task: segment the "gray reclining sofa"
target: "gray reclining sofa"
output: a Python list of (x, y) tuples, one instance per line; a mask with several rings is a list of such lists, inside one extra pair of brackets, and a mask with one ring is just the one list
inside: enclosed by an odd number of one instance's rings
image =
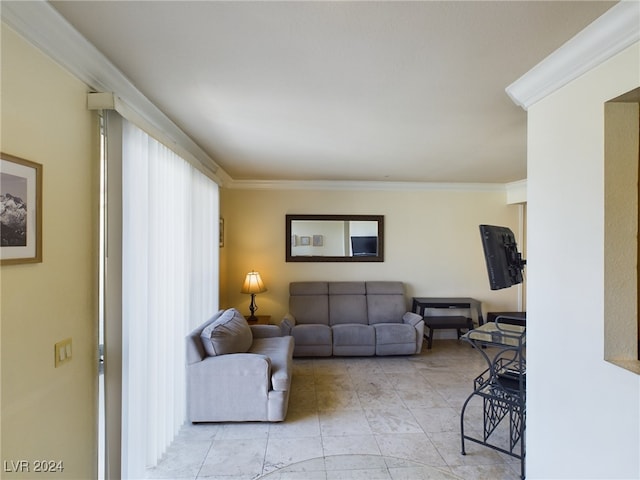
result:
[(403, 282), (392, 281), (350, 282), (314, 282), (290, 282), (289, 312), (280, 324), (284, 335), (292, 335), (295, 340), (294, 356), (355, 356), (410, 355), (421, 352), (424, 330), (424, 321), (420, 315), (407, 311)]
[(194, 330), (186, 337), (188, 418), (192, 422), (263, 421), (275, 422), (284, 420), (287, 413), (293, 366), (293, 337), (282, 337), (280, 328), (275, 325), (249, 325), (242, 314), (234, 308), (219, 312)]

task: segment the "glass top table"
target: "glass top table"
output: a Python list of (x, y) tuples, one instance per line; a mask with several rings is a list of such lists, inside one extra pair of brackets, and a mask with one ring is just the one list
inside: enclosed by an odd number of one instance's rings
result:
[[(461, 454), (466, 455), (465, 440), (475, 442), (519, 459), (521, 466), (521, 478), (525, 479), (525, 440), (524, 435), (526, 420), (526, 362), (525, 358), (526, 326), (501, 323), (495, 321), (480, 326), (468, 332), (461, 337), (481, 353), (487, 363), (487, 369), (475, 378), (473, 391), (464, 403), (461, 412)], [(482, 399), (483, 407), (482, 435), (478, 437), (476, 432), (465, 433), (464, 418), (467, 405), (475, 398)], [(507, 419), (505, 428), (509, 428), (506, 436), (491, 436), (499, 427), (503, 419)]]
[(484, 344), (498, 346), (520, 348), (526, 346), (526, 327), (518, 325), (491, 322), (482, 325), (464, 334), (462, 338), (474, 344)]

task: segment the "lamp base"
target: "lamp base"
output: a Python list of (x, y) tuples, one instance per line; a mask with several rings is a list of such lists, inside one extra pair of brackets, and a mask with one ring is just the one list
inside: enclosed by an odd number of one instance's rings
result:
[(246, 320), (255, 322), (259, 319), (255, 316), (255, 312), (258, 308), (256, 304), (255, 303), (255, 294), (251, 294), (251, 301), (249, 309), (250, 309), (250, 316), (246, 318), (248, 319)]

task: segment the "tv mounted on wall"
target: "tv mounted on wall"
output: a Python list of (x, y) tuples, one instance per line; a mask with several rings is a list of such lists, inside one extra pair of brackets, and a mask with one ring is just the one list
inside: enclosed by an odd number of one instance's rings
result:
[(491, 290), (496, 290), (510, 287), (514, 285), (522, 283), (523, 279), (522, 272), (526, 263), (519, 252), (517, 246), (515, 236), (511, 230), (507, 227), (488, 225), (480, 225), (480, 230), (490, 285)]
[(353, 256), (376, 256), (377, 254), (378, 237), (374, 236), (351, 236), (352, 252)]

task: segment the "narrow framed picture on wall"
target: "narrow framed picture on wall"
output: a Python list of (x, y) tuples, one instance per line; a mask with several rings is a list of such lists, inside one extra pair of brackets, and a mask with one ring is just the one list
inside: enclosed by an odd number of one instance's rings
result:
[(225, 219), (221, 218), (219, 220), (219, 247), (224, 247), (224, 220)]
[(0, 153), (0, 264), (5, 265), (42, 262), (42, 182), (43, 168), (40, 164), (4, 153)]

